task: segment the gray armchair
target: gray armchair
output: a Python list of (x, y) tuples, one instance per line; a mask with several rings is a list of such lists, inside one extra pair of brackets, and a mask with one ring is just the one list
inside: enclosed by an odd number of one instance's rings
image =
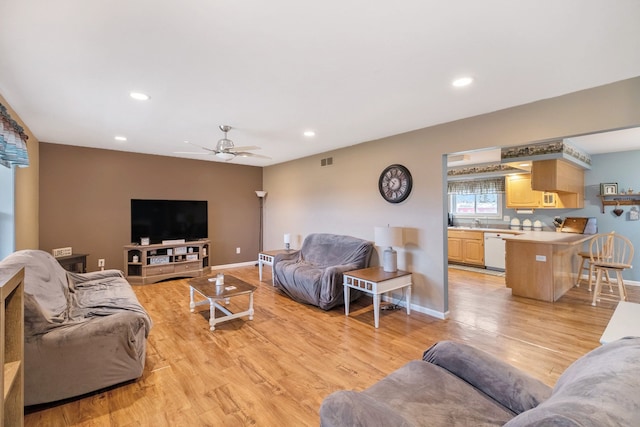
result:
[[(311, 234), (306, 237), (300, 250), (278, 255), (274, 259), (273, 270), (275, 286), (296, 301), (317, 306), (324, 310), (328, 310), (336, 306), (344, 303), (343, 282), (343, 273), (349, 271), (368, 267), (374, 244), (368, 241), (348, 236), (329, 234)], [(351, 301), (357, 298), (363, 293), (356, 291), (351, 291)]]

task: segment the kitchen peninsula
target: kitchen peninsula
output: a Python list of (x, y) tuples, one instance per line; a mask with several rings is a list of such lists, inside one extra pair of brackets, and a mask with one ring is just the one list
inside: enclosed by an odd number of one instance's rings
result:
[(512, 295), (525, 297), (544, 301), (553, 302), (557, 300), (575, 284), (575, 270), (574, 266), (577, 254), (582, 248), (583, 243), (590, 239), (591, 235), (557, 232), (533, 232), (504, 237), (506, 244), (506, 286), (512, 289)]

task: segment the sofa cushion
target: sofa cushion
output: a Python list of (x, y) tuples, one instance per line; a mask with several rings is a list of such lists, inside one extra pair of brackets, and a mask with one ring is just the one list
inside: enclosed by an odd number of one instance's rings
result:
[(551, 397), (537, 407), (521, 414), (508, 423), (508, 427), (533, 426), (579, 426), (584, 427), (595, 426), (640, 426), (640, 338), (630, 338), (618, 340), (595, 349), (572, 364), (561, 376), (555, 386)]
[(57, 319), (49, 313), (38, 303), (34, 296), (28, 293), (23, 293), (24, 303), (24, 329), (25, 341), (29, 342), (33, 340), (38, 336), (46, 333), (62, 323), (59, 319)]
[(449, 341), (440, 341), (423, 353), (423, 360), (440, 366), (488, 395), (502, 405), (508, 408), (516, 414), (526, 411), (537, 406), (551, 395), (552, 389), (540, 381), (487, 353), (466, 344)]
[(305, 239), (300, 252), (303, 260), (308, 263), (321, 268), (337, 265), (355, 263), (361, 264), (364, 258), (367, 262), (371, 251), (371, 244), (367, 241), (349, 236), (321, 233), (309, 234)]
[(68, 316), (68, 289), (66, 272), (54, 257), (49, 253), (38, 250), (22, 250), (9, 255), (2, 262), (3, 267), (25, 267), (25, 292), (31, 294), (42, 308), (43, 312), (50, 322), (60, 322), (66, 320)]
[[(398, 414), (408, 425), (453, 426), (491, 426), (502, 425), (514, 416), (512, 412), (500, 405), (483, 393), (441, 367), (422, 361), (411, 361), (361, 393), (377, 401), (382, 402)], [(387, 424), (376, 412), (360, 411), (359, 416), (365, 420), (359, 424), (350, 419), (343, 419), (343, 423), (337, 425), (363, 425), (361, 426), (404, 425), (391, 418)], [(338, 391), (326, 398), (321, 409), (322, 420), (332, 407), (334, 411), (339, 407), (332, 403), (333, 399), (344, 400)], [(343, 411), (353, 411), (344, 407)]]

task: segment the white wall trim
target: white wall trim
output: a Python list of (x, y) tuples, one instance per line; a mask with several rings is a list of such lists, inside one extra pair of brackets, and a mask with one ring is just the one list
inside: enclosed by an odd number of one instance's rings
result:
[[(627, 280), (625, 278), (624, 283), (625, 285), (634, 286), (640, 286), (640, 282), (637, 281)], [(581, 284), (584, 282), (588, 282), (588, 275), (586, 274), (582, 274), (581, 277)], [(612, 278), (613, 282), (614, 280), (613, 284), (615, 284), (615, 277)], [(595, 285), (595, 279), (592, 283), (594, 287)]]
[[(449, 311), (443, 312), (438, 311), (425, 307), (415, 304), (411, 304), (410, 309), (417, 312), (422, 313), (441, 320), (446, 320), (449, 316)], [(384, 295), (382, 300), (403, 307), (406, 311), (406, 305), (405, 298), (394, 298), (388, 295)]]
[(229, 264), (221, 265), (211, 266), (211, 271), (224, 269), (250, 266), (254, 266), (257, 264), (257, 260), (255, 261), (250, 261), (238, 263)]

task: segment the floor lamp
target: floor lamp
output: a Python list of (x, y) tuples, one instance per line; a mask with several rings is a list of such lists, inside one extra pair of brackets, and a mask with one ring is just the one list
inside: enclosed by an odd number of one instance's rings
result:
[(256, 190), (255, 192), (260, 202), (260, 215), (259, 238), (259, 252), (262, 252), (263, 248), (263, 210), (264, 198), (266, 197), (267, 193), (266, 191), (260, 191)]

